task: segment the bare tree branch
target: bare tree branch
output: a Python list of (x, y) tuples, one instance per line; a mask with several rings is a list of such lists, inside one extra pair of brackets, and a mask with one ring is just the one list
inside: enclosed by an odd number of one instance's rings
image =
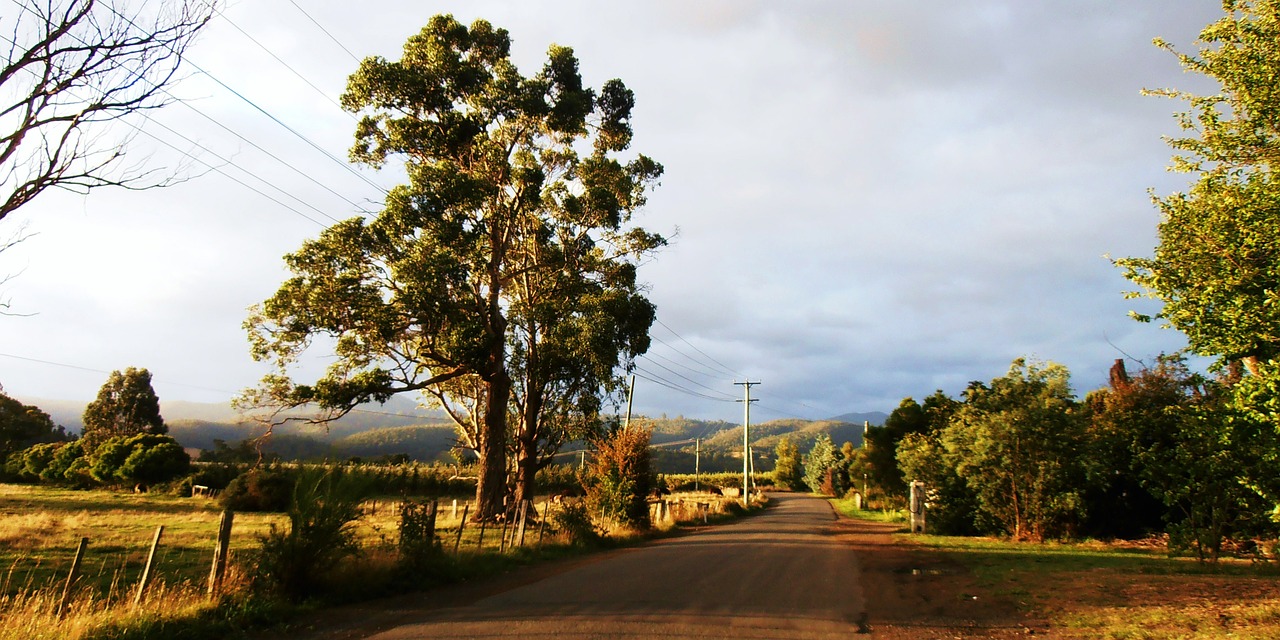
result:
[(218, 2), (201, 0), (161, 1), (137, 0), (9, 0), (17, 14), (4, 22), (13, 26), (0, 33), (0, 135), (0, 220), (52, 187), (83, 193), (102, 186), (144, 189), (169, 185), (179, 180), (153, 169), (122, 163), (128, 145), (136, 133), (107, 137), (107, 125), (166, 105), (174, 100), (167, 89), (178, 79), (182, 60), (193, 39), (215, 14)]

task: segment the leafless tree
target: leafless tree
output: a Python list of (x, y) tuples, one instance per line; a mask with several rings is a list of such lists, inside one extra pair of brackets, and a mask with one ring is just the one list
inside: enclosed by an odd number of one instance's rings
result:
[(108, 125), (116, 121), (136, 127), (133, 119), (175, 100), (168, 88), (179, 78), (183, 56), (199, 32), (217, 12), (216, 0), (8, 0), (6, 9), (0, 9), (0, 51), (5, 51), (0, 83), (0, 220), (52, 187), (83, 193), (103, 185), (139, 189), (168, 185), (176, 176), (159, 169), (148, 169), (140, 162), (124, 163), (127, 143), (138, 129), (110, 132)]

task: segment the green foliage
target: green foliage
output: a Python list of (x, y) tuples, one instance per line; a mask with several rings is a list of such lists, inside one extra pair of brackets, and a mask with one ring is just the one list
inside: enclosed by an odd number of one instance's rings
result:
[(144, 433), (153, 434), (167, 434), (167, 428), (160, 414), (159, 401), (151, 385), (151, 374), (145, 369), (138, 369), (130, 367), (123, 372), (113, 371), (99, 391), (97, 398), (86, 407), (83, 417), (82, 439), (85, 452), (92, 455), (102, 443), (112, 438)]
[[(1159, 242), (1153, 257), (1116, 260), (1127, 277), (1164, 304), (1158, 315), (1187, 336), (1190, 348), (1198, 354), (1221, 357), (1224, 361), (1244, 360), (1253, 369), (1253, 362), (1280, 356), (1280, 321), (1274, 293), (1280, 285), (1280, 187), (1272, 177), (1280, 155), (1280, 36), (1280, 3), (1275, 0), (1225, 0), (1223, 5), (1226, 16), (1202, 30), (1199, 50), (1192, 54), (1176, 53), (1185, 69), (1216, 81), (1221, 89), (1205, 97), (1172, 90), (1151, 92), (1187, 101), (1191, 109), (1177, 117), (1187, 136), (1169, 141), (1176, 152), (1173, 169), (1199, 175), (1189, 193), (1178, 193), (1156, 200), (1163, 218), (1159, 226)], [(1172, 47), (1157, 39), (1157, 44), (1173, 52)]]
[(101, 442), (91, 458), (89, 472), (95, 480), (105, 483), (119, 482), (153, 484), (169, 481), (186, 473), (190, 466), (190, 457), (174, 439), (166, 435), (141, 433), (133, 436), (118, 436)]
[(648, 497), (655, 485), (656, 479), (651, 469), (649, 449), (651, 433), (648, 429), (632, 426), (618, 429), (596, 441), (596, 452), (583, 483), (587, 493), (587, 503), (592, 512), (625, 524), (641, 528), (649, 527)]
[(804, 458), (804, 474), (803, 479), (806, 486), (815, 493), (822, 492), (823, 488), (823, 483), (827, 480), (828, 472), (837, 465), (839, 458), (830, 437), (826, 433), (818, 435), (811, 450)]
[(0, 392), (0, 464), (5, 463), (9, 456), (38, 443), (66, 441), (68, 437), (64, 429), (54, 424), (49, 415), (35, 406), (24, 404)]
[(286, 532), (273, 525), (268, 533), (259, 537), (260, 547), (255, 554), (251, 565), (260, 584), (288, 598), (299, 599), (322, 592), (327, 586), (326, 579), (340, 562), (359, 552), (354, 523), (363, 515), (359, 505), (369, 496), (368, 483), (347, 474), (337, 467), (305, 467), (298, 471), (287, 513), (290, 527)]
[(807, 489), (804, 477), (804, 470), (799, 449), (789, 438), (780, 440), (775, 451), (776, 459), (773, 474), (773, 480), (776, 485), (796, 491), (802, 491)]
[(219, 496), (219, 500), (224, 508), (235, 511), (270, 511), (275, 512), (284, 511), (288, 508), (296, 481), (292, 471), (279, 467), (260, 467), (252, 469), (233, 479)]
[(86, 486), (92, 484), (88, 464), (81, 441), (77, 440), (71, 442), (55, 444), (47, 464), (41, 468), (37, 475), (41, 481), (59, 484), (69, 484), (77, 486)]
[[(648, 346), (641, 338), (652, 318), (652, 307), (635, 293), (633, 257), (660, 244), (661, 238), (624, 226), (662, 167), (640, 154), (624, 164), (614, 157), (629, 146), (632, 93), (614, 79), (597, 92), (584, 87), (573, 52), (566, 47), (550, 46), (545, 66), (534, 76), (522, 77), (511, 60), (509, 34), (480, 19), (465, 27), (451, 16), (438, 15), (405, 43), (400, 61), (367, 57), (348, 81), (341, 105), (360, 117), (350, 159), (375, 167), (402, 159), (408, 182), (392, 189), (375, 220), (356, 218), (335, 224), (285, 259), (292, 276), (246, 320), (253, 356), (277, 366), (242, 403), (291, 408), (312, 402), (336, 415), (368, 399), (383, 400), (399, 392), (424, 392), (456, 422), (465, 445), (478, 452), (477, 511), (484, 518), (501, 511), (506, 472), (505, 451), (513, 385), (524, 400), (516, 423), (529, 425), (561, 415), (561, 399), (579, 413), (613, 372), (622, 345), (633, 354)], [(289, 367), (317, 336), (333, 337), (337, 359), (315, 384), (295, 384)], [(535, 361), (535, 346), (544, 344), (554, 362)], [(553, 395), (547, 385), (564, 385)]]
[(442, 549), (435, 535), (436, 511), (431, 502), (404, 500), (399, 504), (398, 537), (399, 563), (401, 571), (409, 575), (418, 574), (432, 569), (438, 561)]
[(869, 479), (888, 496), (903, 498), (907, 495), (908, 488), (907, 481), (897, 463), (898, 444), (908, 435), (915, 434), (936, 433), (946, 426), (959, 404), (939, 390), (927, 398), (922, 405), (911, 398), (904, 398), (899, 405), (886, 419), (883, 425), (869, 430), (866, 435), (865, 460)]
[(924, 482), (927, 491), (928, 527), (932, 532), (949, 535), (975, 535), (995, 530), (981, 509), (976, 493), (958, 473), (955, 461), (942, 443), (941, 430), (935, 433), (906, 435), (897, 447), (897, 461), (904, 477), (910, 480)]
[(1015, 359), (1007, 376), (992, 380), (991, 385), (971, 384), (964, 403), (943, 433), (942, 442), (956, 463), (956, 471), (974, 491), (984, 511), (998, 521), (1005, 532), (1017, 538), (1041, 539), (1073, 534), (1084, 513), (1082, 490), (1087, 472), (1079, 455), (1083, 448), (1085, 422), (1071, 392), (1067, 368), (1053, 363), (1042, 365)]
[(597, 530), (585, 502), (571, 502), (564, 504), (553, 512), (551, 518), (556, 531), (568, 539), (569, 544), (589, 547), (598, 546), (603, 540), (601, 533)]
[(1088, 513), (1084, 534), (1104, 538), (1114, 537), (1135, 538), (1162, 530), (1170, 520), (1165, 503), (1156, 495), (1148, 465), (1151, 451), (1173, 447), (1184, 410), (1203, 394), (1200, 381), (1190, 374), (1180, 357), (1160, 357), (1155, 366), (1129, 376), (1121, 360), (1113, 367), (1111, 386), (1090, 393), (1086, 398), (1088, 414), (1087, 457), (1090, 461), (1087, 495)]

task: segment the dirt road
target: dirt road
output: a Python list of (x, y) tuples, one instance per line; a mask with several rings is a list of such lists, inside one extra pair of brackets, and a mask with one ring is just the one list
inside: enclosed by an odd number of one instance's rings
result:
[(926, 552), (893, 542), (889, 526), (837, 519), (825, 499), (776, 493), (767, 512), (753, 517), (559, 567), (545, 568), (472, 593), (422, 594), (330, 612), (315, 622), (311, 634), (294, 632), (290, 637), (388, 640), (466, 638), (729, 638), (741, 639), (845, 638), (862, 632), (885, 638), (1014, 637), (1028, 632), (1013, 608), (978, 595), (965, 572)]

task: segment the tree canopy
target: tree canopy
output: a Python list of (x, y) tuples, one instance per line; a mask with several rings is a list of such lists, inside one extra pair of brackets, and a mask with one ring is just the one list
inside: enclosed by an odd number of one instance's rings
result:
[(87, 405), (83, 417), (82, 440), (86, 453), (91, 455), (101, 443), (115, 437), (142, 434), (166, 434), (168, 429), (161, 415), (159, 400), (151, 384), (152, 377), (148, 370), (129, 367), (123, 372), (114, 370), (101, 388), (95, 400)]
[(37, 443), (64, 441), (67, 437), (64, 429), (53, 422), (49, 415), (34, 405), (27, 405), (3, 393), (0, 393), (0, 463), (9, 455)]
[[(569, 374), (532, 357), (564, 350), (576, 357), (593, 354), (597, 344), (616, 347), (612, 357), (595, 357), (573, 373), (584, 390), (605, 382), (621, 351), (646, 347), (633, 328), (651, 323), (652, 309), (634, 298), (634, 257), (660, 244), (662, 239), (625, 225), (662, 169), (642, 154), (624, 163), (615, 156), (630, 145), (632, 94), (619, 80), (608, 81), (599, 92), (584, 87), (572, 49), (552, 45), (543, 69), (531, 77), (522, 76), (511, 61), (508, 32), (480, 19), (468, 27), (443, 14), (406, 42), (400, 61), (367, 57), (349, 80), (342, 106), (361, 116), (350, 158), (378, 168), (393, 159), (402, 161), (409, 181), (390, 190), (381, 212), (372, 220), (354, 218), (334, 225), (285, 259), (293, 276), (246, 321), (254, 358), (274, 363), (278, 369), (244, 397), (244, 403), (291, 408), (314, 402), (335, 418), (367, 400), (383, 400), (398, 392), (418, 392), (451, 415), (465, 446), (479, 454), (478, 518), (495, 516), (502, 508), (513, 371), (521, 373), (524, 403), (550, 379), (563, 382)], [(332, 338), (337, 359), (314, 384), (295, 384), (287, 369), (320, 336)], [(621, 315), (634, 319), (614, 334), (601, 323), (618, 319), (610, 304), (620, 296), (631, 308)]]
[(1169, 140), (1176, 153), (1172, 169), (1198, 175), (1189, 191), (1154, 199), (1162, 214), (1158, 244), (1152, 258), (1128, 258), (1115, 261), (1127, 277), (1164, 305), (1157, 316), (1187, 335), (1190, 348), (1198, 354), (1243, 362), (1256, 374), (1256, 363), (1280, 356), (1280, 216), (1280, 188), (1272, 174), (1280, 157), (1280, 3), (1276, 0), (1224, 0), (1225, 16), (1202, 30), (1195, 53), (1180, 53), (1162, 39), (1155, 42), (1178, 56), (1184, 68), (1218, 82), (1220, 91), (1205, 96), (1169, 89), (1148, 92), (1187, 101), (1190, 109), (1177, 117), (1187, 135)]

